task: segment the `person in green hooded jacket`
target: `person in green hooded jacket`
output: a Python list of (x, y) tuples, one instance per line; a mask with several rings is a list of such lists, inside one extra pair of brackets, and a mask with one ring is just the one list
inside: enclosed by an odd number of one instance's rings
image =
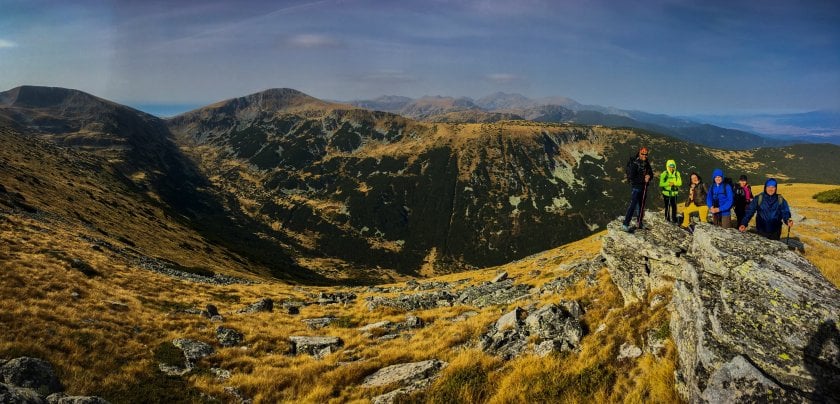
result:
[(676, 168), (676, 164), (674, 160), (668, 160), (666, 164), (666, 170), (661, 173), (659, 182), (665, 205), (665, 219), (674, 223), (677, 223), (677, 199), (679, 187), (683, 186), (680, 172)]

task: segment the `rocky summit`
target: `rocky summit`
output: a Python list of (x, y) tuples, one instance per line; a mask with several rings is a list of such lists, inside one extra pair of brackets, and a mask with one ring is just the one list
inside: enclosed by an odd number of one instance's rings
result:
[(677, 390), (688, 402), (838, 402), (840, 396), (840, 328), (840, 290), (826, 280), (817, 268), (783, 242), (767, 240), (757, 235), (716, 227), (703, 223), (697, 225), (692, 234), (666, 222), (652, 212), (646, 216), (645, 228), (631, 233), (623, 232), (618, 221), (611, 223), (603, 242), (602, 252), (613, 280), (628, 304), (644, 299), (658, 289), (672, 288), (670, 329), (678, 352)]

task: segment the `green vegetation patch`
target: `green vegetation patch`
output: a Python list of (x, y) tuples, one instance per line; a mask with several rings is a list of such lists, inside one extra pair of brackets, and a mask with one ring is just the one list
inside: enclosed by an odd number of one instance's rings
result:
[(824, 191), (816, 194), (811, 197), (819, 202), (824, 203), (831, 203), (840, 204), (840, 188)]

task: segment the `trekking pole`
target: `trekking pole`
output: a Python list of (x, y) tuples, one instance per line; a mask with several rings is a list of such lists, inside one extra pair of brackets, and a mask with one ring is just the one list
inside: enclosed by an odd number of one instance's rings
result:
[(789, 247), (790, 231), (791, 229), (789, 224), (787, 224), (788, 229), (787, 234), (786, 241), (786, 245), (788, 245)]
[(646, 198), (646, 191), (648, 187), (650, 181), (646, 181), (643, 189), (642, 200), (640, 206), (640, 210), (638, 218), (637, 228), (642, 228), (642, 222), (644, 214)]

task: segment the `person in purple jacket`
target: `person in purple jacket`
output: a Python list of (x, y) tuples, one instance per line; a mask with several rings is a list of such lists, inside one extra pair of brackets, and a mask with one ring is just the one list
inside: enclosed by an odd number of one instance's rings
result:
[(707, 193), (707, 204), (710, 208), (709, 212), (713, 214), (713, 224), (725, 228), (731, 227), (731, 210), (733, 203), (733, 191), (730, 185), (724, 183), (724, 173), (722, 169), (714, 169), (712, 176), (714, 180)]

